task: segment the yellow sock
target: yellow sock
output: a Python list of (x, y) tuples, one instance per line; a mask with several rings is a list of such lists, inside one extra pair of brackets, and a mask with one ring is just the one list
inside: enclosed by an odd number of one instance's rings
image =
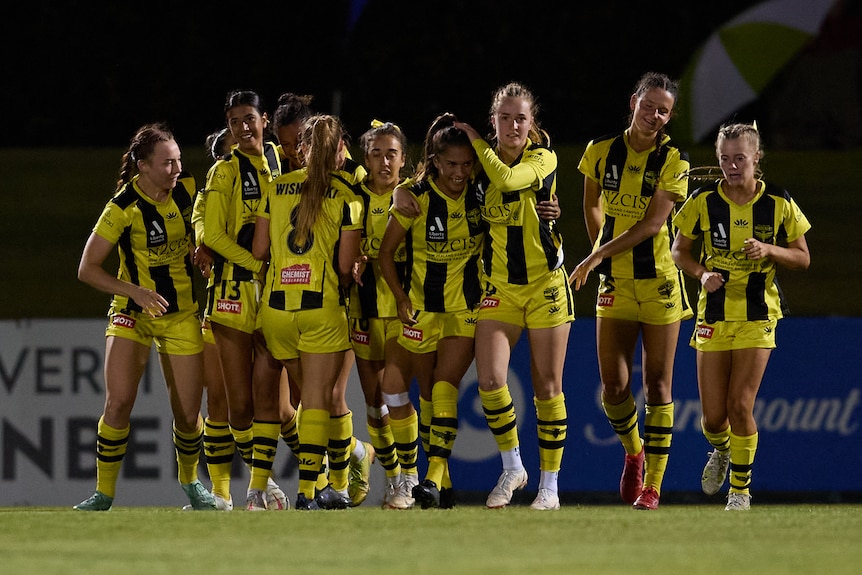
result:
[(206, 418), (204, 424), (204, 431), (203, 446), (207, 468), (213, 488), (213, 493), (218, 495), (227, 501), (231, 501), (230, 488), (232, 465), (235, 449), (234, 439), (227, 422), (217, 422)]
[(442, 481), (453, 446), (457, 436), (457, 428), (458, 424), (457, 415), (458, 388), (446, 381), (440, 381), (435, 383), (432, 389), (432, 397), (433, 415), (430, 426), (430, 447), (428, 451), (428, 466), (426, 478), (434, 482), (438, 487), (442, 486)]
[(371, 425), (367, 425), (370, 441), (375, 450), (377, 458), (384, 470), (387, 477), (397, 477), (401, 472), (395, 450), (395, 441), (391, 427), (388, 423), (382, 427), (375, 427)]
[(276, 455), (281, 425), (278, 421), (274, 422), (260, 421), (254, 420), (253, 425), (254, 445), (249, 488), (265, 491), (268, 481), (271, 476), (273, 463)]
[(304, 494), (309, 501), (314, 498), (315, 488), (321, 468), (329, 439), (330, 416), (328, 410), (314, 409), (304, 409), (300, 415), (301, 442), (300, 449), (301, 456), (299, 460), (299, 485), (298, 492)]
[(128, 426), (124, 429), (118, 429), (108, 426), (101, 416), (97, 428), (97, 442), (96, 457), (97, 479), (96, 490), (112, 498), (115, 496), (116, 485), (123, 459), (127, 449), (130, 427)]
[(517, 448), (519, 444), (515, 408), (507, 385), (496, 390), (490, 391), (478, 390), (487, 423), (494, 436), (500, 451), (507, 451)]
[(178, 479), (180, 484), (188, 484), (193, 482), (198, 479), (197, 468), (200, 459), (200, 455), (202, 447), (204, 430), (202, 418), (199, 415), (197, 429), (190, 434), (184, 434), (177, 429), (175, 423), (172, 427), (173, 435), (173, 439), (178, 467)]
[(547, 400), (541, 400), (534, 397), (534, 401), (537, 417), (537, 430), (539, 447), (540, 471), (558, 472), (560, 470), (567, 433), (567, 413), (564, 394), (560, 394)]
[(329, 482), (336, 491), (345, 492), (348, 488), (350, 455), (355, 441), (353, 437), (353, 423), (352, 412), (348, 410), (346, 414), (330, 418), (330, 426), (328, 448), (327, 453), (329, 465)]
[(390, 415), (390, 425), (392, 429), (397, 454), (402, 473), (414, 475), (418, 473), (417, 467), (418, 449), (418, 417), (414, 411), (407, 418), (401, 419), (395, 419)]
[(251, 466), (253, 458), (253, 445), (254, 441), (253, 426), (251, 425), (244, 429), (238, 429), (231, 426), (231, 431), (235, 441), (236, 449), (247, 466)]
[(730, 472), (729, 476), (731, 492), (750, 494), (749, 490), (752, 476), (752, 469), (758, 443), (758, 433), (747, 436), (737, 436), (731, 430), (729, 434), (730, 440)]
[(647, 404), (645, 410), (644, 434), (645, 438), (645, 467), (644, 486), (652, 486), (660, 494), (664, 474), (666, 469), (672, 438), (674, 415), (674, 404), (672, 403), (657, 405)]
[(300, 442), (298, 424), (299, 419), (298, 415), (298, 411), (295, 411), (291, 419), (281, 423), (280, 435), (284, 442), (295, 456), (298, 456)]
[(602, 396), (602, 405), (605, 413), (608, 420), (621, 442), (625, 450), (628, 455), (637, 455), (643, 448), (642, 442), (638, 430), (638, 417), (636, 404), (633, 397), (630, 393), (627, 398), (622, 402), (618, 404), (608, 404)]
[(418, 432), (424, 452), (427, 454), (430, 448), (430, 429), (433, 416), (433, 399), (423, 399), (420, 395), (419, 402), (420, 406), (419, 413), (419, 423)]
[(701, 421), (701, 427), (703, 435), (712, 446), (719, 451), (726, 452), (730, 447), (730, 431), (729, 427), (724, 430), (717, 433), (712, 433), (708, 431), (703, 427), (703, 423)]

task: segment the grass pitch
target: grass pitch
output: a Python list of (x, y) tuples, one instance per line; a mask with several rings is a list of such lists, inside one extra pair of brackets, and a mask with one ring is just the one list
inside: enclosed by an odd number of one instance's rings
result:
[(368, 505), (346, 511), (195, 513), (156, 507), (119, 507), (105, 513), (84, 513), (65, 508), (0, 508), (0, 552), (3, 573), (51, 573), (196, 574), (341, 573), (558, 574), (563, 573), (648, 575), (738, 573), (777, 574), (856, 574), (862, 561), (862, 505), (757, 505), (756, 498), (750, 512), (726, 513), (721, 505), (666, 505), (654, 512), (639, 512), (622, 505), (566, 505), (558, 512), (537, 512), (520, 505), (497, 511), (471, 505), (445, 510), (384, 511)]

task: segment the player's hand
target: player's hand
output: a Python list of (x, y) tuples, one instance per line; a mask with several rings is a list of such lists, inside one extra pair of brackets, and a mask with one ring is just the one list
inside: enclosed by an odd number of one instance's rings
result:
[(592, 253), (578, 264), (569, 276), (569, 284), (574, 286), (576, 291), (586, 283), (589, 273), (598, 266), (602, 259), (593, 253)]
[(772, 244), (766, 244), (753, 238), (749, 238), (744, 241), (744, 245), (741, 251), (745, 254), (747, 259), (752, 260), (758, 260), (769, 256), (770, 254), (769, 249)]
[(358, 286), (363, 286), (361, 279), (366, 267), (369, 258), (365, 255), (360, 255), (354, 262), (352, 269), (352, 274), (353, 280)]
[(555, 193), (551, 200), (546, 200), (537, 203), (536, 208), (537, 213), (542, 220), (549, 221), (553, 221), (560, 217), (561, 211), (558, 199)]
[(397, 301), (397, 308), (399, 319), (402, 324), (410, 326), (414, 325), (419, 322), (416, 318), (416, 313), (412, 307), (412, 304), (409, 298), (402, 298)]
[(160, 317), (167, 311), (169, 304), (166, 299), (156, 292), (148, 288), (138, 286), (138, 293), (133, 296), (133, 300), (141, 307), (144, 312), (154, 318)]
[(724, 284), (724, 278), (721, 273), (708, 271), (704, 271), (699, 279), (701, 284), (708, 293), (713, 293), (720, 289)]

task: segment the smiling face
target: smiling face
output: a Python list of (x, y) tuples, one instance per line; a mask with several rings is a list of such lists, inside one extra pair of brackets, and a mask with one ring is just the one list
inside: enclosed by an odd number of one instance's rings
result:
[(632, 111), (631, 129), (644, 136), (652, 137), (670, 121), (675, 100), (672, 94), (667, 90), (657, 87), (652, 87), (641, 95), (633, 94), (630, 100), (630, 107)]
[(433, 160), (438, 173), (434, 180), (440, 190), (451, 197), (457, 197), (462, 193), (473, 170), (475, 156), (471, 145), (450, 145), (446, 150), (435, 155)]
[(229, 109), (227, 113), (227, 123), (232, 135), (236, 139), (239, 149), (248, 154), (260, 154), (263, 150), (263, 132), (267, 119), (265, 114), (261, 115), (255, 107), (250, 105), (238, 105)]

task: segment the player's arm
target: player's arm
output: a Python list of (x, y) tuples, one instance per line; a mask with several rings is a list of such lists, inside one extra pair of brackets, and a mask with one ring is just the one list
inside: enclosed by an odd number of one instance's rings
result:
[(601, 187), (598, 181), (594, 180), (586, 176), (584, 178), (584, 188), (583, 207), (585, 223), (591, 247), (597, 241), (600, 231), (603, 218), (601, 202)]
[(124, 296), (132, 299), (147, 313), (154, 317), (161, 316), (167, 309), (169, 304), (167, 300), (153, 290), (121, 280), (105, 271), (103, 264), (116, 245), (93, 231), (86, 242), (78, 268), (78, 279), (96, 289), (108, 294)]
[(413, 310), (411, 301), (400, 283), (394, 259), (397, 248), (406, 238), (407, 230), (394, 215), (390, 215), (380, 247), (378, 259), (383, 277), (396, 299), (397, 309), (400, 321), (408, 326), (417, 323), (413, 316)]

